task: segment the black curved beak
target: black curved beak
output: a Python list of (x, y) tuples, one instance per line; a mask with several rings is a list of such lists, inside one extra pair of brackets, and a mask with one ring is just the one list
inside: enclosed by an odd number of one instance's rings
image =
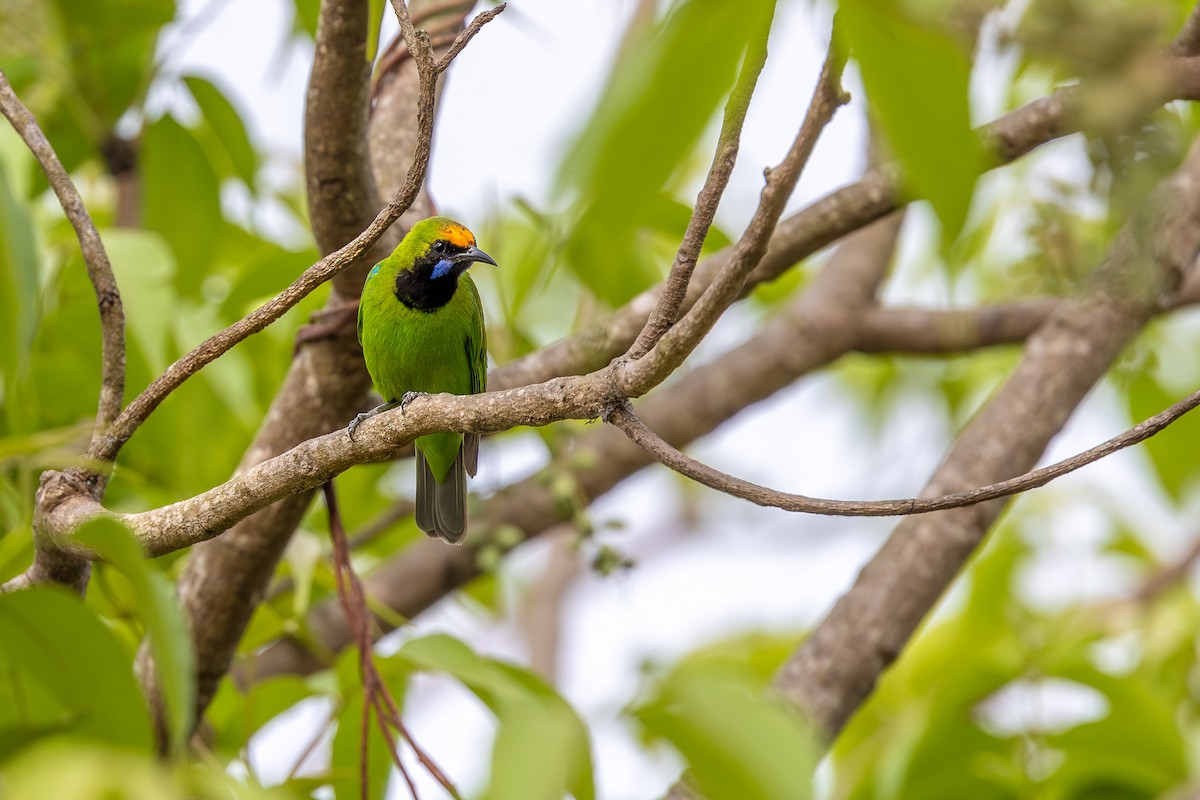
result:
[(498, 266), (493, 258), (475, 246), (471, 246), (464, 251), (454, 256), (452, 260), (457, 264), (464, 264), (472, 262), (478, 262)]

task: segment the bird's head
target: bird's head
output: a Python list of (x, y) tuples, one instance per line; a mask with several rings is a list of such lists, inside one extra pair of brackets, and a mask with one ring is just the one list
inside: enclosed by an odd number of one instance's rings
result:
[(495, 266), (496, 262), (488, 255), (477, 247), (474, 235), (463, 225), (444, 217), (431, 217), (416, 224), (405, 237), (405, 242), (413, 259), (412, 271), (421, 277), (435, 282), (448, 277), (457, 278), (474, 263), (481, 262)]

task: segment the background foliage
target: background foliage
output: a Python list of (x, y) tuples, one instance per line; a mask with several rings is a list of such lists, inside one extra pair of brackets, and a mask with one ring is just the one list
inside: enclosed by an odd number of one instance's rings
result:
[[(1125, 496), (1082, 478), (1019, 501), (955, 589), (834, 746), (817, 794), (840, 798), (1130, 798), (1191, 795), (1200, 780), (1196, 643), (1200, 607), (1187, 570), (1154, 592), (1136, 590), (1186, 550), (1200, 487), (1196, 419), (1187, 419), (1123, 462), (1132, 490)], [(842, 2), (844, 46), (853, 48), (867, 107), (914, 194), (929, 201), (914, 209), (885, 297), (968, 305), (1031, 296), (1066, 296), (1079, 289), (1145, 187), (1175, 166), (1197, 129), (1193, 108), (1178, 103), (1136, 122), (1096, 111), (1086, 134), (982, 179), (983, 159), (970, 130), (981, 104), (972, 82), (990, 85), (990, 112), (1001, 113), (1077, 77), (1108, 76), (1116, 108), (1124, 67), (1171, 38), (1192, 4), (1162, 0), (1035, 0), (988, 22), (989, 51), (976, 46), (968, 19), (1003, 3)], [(283, 164), (248, 134), (247, 115), (214, 80), (173, 72), (155, 44), (179, 11), (170, 0), (14, 1), (0, 6), (0, 64), (77, 181), (114, 262), (128, 317), (129, 385), (135, 392), (198, 341), (240, 318), (318, 257), (309, 238), (299, 164)], [(356, 797), (362, 691), (353, 652), (325, 672), (222, 687), (192, 748), (186, 743), (192, 657), (171, 590), (186, 553), (144, 562), (122, 532), (100, 526), (85, 535), (105, 555), (84, 602), (53, 587), (0, 596), (0, 791), (7, 797)], [(507, 202), (471, 226), (505, 269), (485, 277), (493, 360), (502, 364), (583, 326), (662, 278), (683, 231), (719, 113), (747, 45), (764, 34), (776, 4), (677, 0), (630, 30), (595, 106), (562, 156), (553, 193)], [(0, 581), (20, 572), (32, 559), (31, 518), (38, 473), (71, 464), (88, 434), (99, 386), (99, 326), (78, 246), (32, 158), (8, 127), (0, 129), (0, 521)], [(806, 798), (820, 750), (803, 723), (764, 692), (774, 671), (803, 635), (799, 618), (786, 631), (711, 630), (706, 644), (673, 665), (651, 665), (619, 715), (650, 759), (687, 767), (710, 798)], [(157, 507), (212, 487), (233, 472), (288, 367), (295, 329), (326, 300), (320, 290), (273, 327), (243, 343), (172, 395), (124, 449), (106, 504), (121, 511)], [(591, 719), (526, 666), (486, 655), (461, 638), (437, 634), (388, 643), (379, 667), (400, 701), (430, 673), (449, 676), (487, 708), (496, 726), (488, 779), (475, 793), (486, 798), (593, 798), (604, 763), (593, 764)], [(968, 419), (1015, 364), (1018, 346), (947, 357), (847, 356), (825, 375), (867, 451), (916, 419), (945, 437)], [(1183, 310), (1155, 322), (1100, 389), (1099, 428), (1114, 429), (1157, 411), (1200, 382), (1195, 313)], [(307, 518), (239, 649), (243, 660), (285, 634), (305, 640), (307, 610), (335, 593), (322, 510)], [(300, 707), (325, 709), (333, 732), (320, 759), (271, 787), (262, 784), (248, 750), (265, 725)], [(351, 532), (383, 516), (408, 484), (404, 465), (359, 466), (337, 481)], [(163, 671), (176, 757), (167, 764), (153, 759), (151, 725), (131, 664), (146, 636)], [(619, 536), (578, 507), (571, 541), (599, 571), (622, 570)], [(820, 264), (822, 256), (754, 294), (730, 338), (770, 318)], [(473, 584), (464, 603), (500, 626), (519, 612), (500, 565)], [(758, 518), (673, 483), (680, 515), (750, 528)], [(355, 550), (361, 572), (419, 536), (409, 520), (381, 526)], [(567, 459), (580, 424), (538, 431), (546, 460)], [(384, 796), (389, 760), (381, 737), (371, 733), (371, 797)], [(1045, 586), (1073, 580), (1078, 562), (1093, 564), (1102, 585), (1056, 594)], [(316, 3), (296, 1), (292, 38), (312, 38)], [(191, 99), (194, 114), (148, 102), (157, 91)], [(713, 229), (707, 249), (722, 248), (737, 231)], [(280, 224), (264, 225), (245, 209), (270, 208)], [(776, 435), (802, 442), (806, 421)], [(283, 167), (294, 180), (266, 180), (265, 170)], [(126, 153), (136, 158), (136, 179), (127, 179)]]

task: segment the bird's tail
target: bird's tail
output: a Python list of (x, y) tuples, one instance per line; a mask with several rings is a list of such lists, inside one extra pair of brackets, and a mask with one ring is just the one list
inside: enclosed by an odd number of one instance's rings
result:
[(459, 544), (463, 541), (466, 525), (466, 472), (461, 448), (443, 483), (437, 481), (420, 448), (416, 452), (416, 492), (415, 517), (418, 527), (429, 536), (439, 538), (450, 544)]

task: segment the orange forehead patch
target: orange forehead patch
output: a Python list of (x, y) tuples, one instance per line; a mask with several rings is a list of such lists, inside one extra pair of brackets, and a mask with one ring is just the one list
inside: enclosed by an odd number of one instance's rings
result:
[(442, 237), (454, 245), (463, 248), (470, 247), (475, 245), (475, 238), (471, 232), (463, 226), (456, 223), (450, 223), (442, 228), (440, 232)]

